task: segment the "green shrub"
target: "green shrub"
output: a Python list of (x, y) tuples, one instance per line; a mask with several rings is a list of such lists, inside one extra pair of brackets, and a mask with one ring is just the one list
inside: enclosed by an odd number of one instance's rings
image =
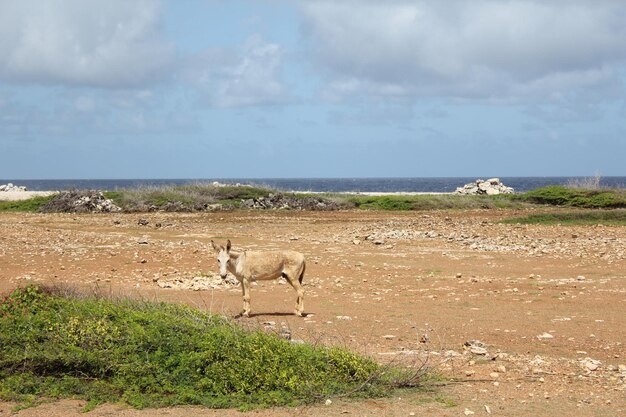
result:
[(198, 184), (162, 186), (120, 190), (113, 193), (108, 192), (104, 195), (111, 199), (121, 208), (128, 211), (144, 211), (151, 207), (162, 208), (167, 205), (176, 204), (176, 211), (191, 211), (202, 208), (207, 205), (217, 203), (237, 207), (242, 199), (266, 197), (272, 192), (271, 190), (249, 186), (215, 186), (211, 184)]
[(479, 209), (502, 208), (510, 208), (519, 207), (525, 203), (512, 199), (510, 195), (495, 195), (491, 196), (483, 195), (432, 194), (419, 194), (417, 195), (352, 196), (346, 195), (343, 197), (351, 204), (360, 209), (375, 210), (427, 210), (450, 209)]
[(45, 398), (79, 398), (89, 401), (89, 408), (103, 402), (122, 401), (138, 408), (193, 404), (216, 408), (225, 407), (247, 408), (308, 403), (326, 397), (355, 392), (361, 395), (382, 395), (398, 385), (402, 377), (380, 377), (381, 367), (370, 359), (339, 347), (327, 348), (289, 342), (275, 335), (256, 331), (246, 331), (229, 320), (180, 305), (123, 300), (114, 302), (100, 298), (63, 296), (56, 290), (26, 286), (0, 299), (0, 399), (31, 404)]
[(414, 207), (414, 199), (410, 196), (358, 196), (354, 197), (350, 197), (347, 199), (357, 207), (357, 208), (369, 210), (412, 210)]
[(529, 191), (516, 197), (521, 200), (536, 204), (541, 204), (576, 207), (587, 208), (621, 208), (626, 207), (626, 191), (619, 189), (589, 189), (571, 188), (556, 185), (544, 187)]
[(583, 210), (572, 212), (543, 213), (530, 215), (523, 217), (517, 217), (504, 220), (501, 223), (512, 224), (538, 224), (551, 225), (555, 224), (570, 225), (591, 225), (600, 224), (612, 226), (626, 226), (626, 210), (620, 209), (614, 210)]

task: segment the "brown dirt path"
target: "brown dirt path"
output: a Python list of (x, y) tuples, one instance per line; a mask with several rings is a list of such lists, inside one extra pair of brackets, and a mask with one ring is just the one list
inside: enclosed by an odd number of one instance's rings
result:
[[(242, 307), (240, 289), (223, 285), (200, 292), (161, 287), (158, 283), (184, 281), (215, 272), (217, 267), (208, 243), (230, 238), (237, 249), (291, 248), (307, 255), (305, 307), (308, 318), (291, 316), (296, 293), (286, 284), (262, 282), (252, 288), (252, 318), (241, 321), (247, 325), (289, 328), (294, 339), (346, 345), (366, 353), (383, 362), (393, 360), (415, 365), (424, 357), (443, 374), (464, 380), (442, 388), (437, 394), (404, 393), (398, 398), (364, 401), (333, 400), (333, 404), (295, 409), (258, 410), (249, 414), (257, 416), (284, 415), (314, 416), (351, 415), (401, 416), (412, 415), (456, 416), (465, 415), (551, 415), (626, 416), (626, 227), (498, 225), (497, 220), (521, 213), (507, 210), (390, 213), (376, 212), (228, 212), (204, 214), (170, 214), (164, 213), (88, 215), (0, 213), (0, 292), (31, 282), (66, 283), (118, 294), (185, 303), (232, 316)], [(138, 411), (107, 404), (85, 415), (147, 416), (156, 415), (243, 415), (236, 410), (222, 411), (182, 408)], [(82, 415), (79, 401), (60, 401), (17, 413), (26, 416)], [(479, 340), (486, 345), (487, 355), (472, 354), (462, 346), (468, 340)], [(11, 404), (0, 404), (0, 416), (10, 414)]]

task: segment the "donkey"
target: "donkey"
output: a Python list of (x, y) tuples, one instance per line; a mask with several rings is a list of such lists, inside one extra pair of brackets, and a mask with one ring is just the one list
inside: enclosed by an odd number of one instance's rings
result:
[(231, 272), (241, 283), (243, 295), (243, 310), (241, 315), (249, 318), (250, 308), (250, 282), (257, 280), (270, 280), (282, 277), (288, 281), (298, 294), (295, 308), (295, 315), (303, 316), (303, 298), (304, 292), (302, 284), (305, 270), (305, 260), (304, 255), (298, 252), (289, 250), (279, 251), (255, 251), (231, 252), (231, 240), (227, 241), (226, 247), (215, 244), (211, 239), (211, 244), (216, 253), (222, 279), (226, 278), (227, 272)]

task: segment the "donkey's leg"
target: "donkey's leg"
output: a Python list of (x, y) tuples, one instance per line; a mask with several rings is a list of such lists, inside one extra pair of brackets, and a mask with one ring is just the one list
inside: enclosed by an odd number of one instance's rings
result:
[(284, 272), (283, 275), (288, 281), (292, 286), (297, 293), (297, 298), (295, 308), (295, 315), (302, 316), (304, 311), (303, 300), (304, 292), (303, 287), (299, 279), (301, 273), (299, 270), (300, 274), (296, 275), (291, 275), (288, 273)]
[(249, 317), (250, 309), (250, 283), (249, 279), (244, 277), (241, 281), (242, 286), (243, 302), (243, 310), (241, 314), (245, 317)]

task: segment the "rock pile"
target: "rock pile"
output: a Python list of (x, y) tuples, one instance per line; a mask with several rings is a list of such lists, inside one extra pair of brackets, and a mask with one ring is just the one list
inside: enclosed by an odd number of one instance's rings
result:
[(475, 182), (466, 184), (462, 187), (458, 187), (455, 192), (456, 194), (471, 195), (482, 195), (511, 194), (515, 191), (513, 188), (505, 186), (500, 180), (499, 178), (492, 178), (485, 181), (481, 179), (477, 179)]
[(0, 185), (0, 192), (4, 192), (27, 191), (27, 188), (24, 186), (17, 186), (11, 183), (6, 184)]
[(121, 208), (114, 204), (112, 200), (106, 198), (101, 191), (85, 190), (63, 191), (56, 197), (48, 203), (39, 208), (41, 212), (56, 212), (99, 213), (116, 212), (121, 211)]
[(241, 201), (242, 207), (252, 209), (281, 209), (304, 210), (337, 210), (342, 208), (341, 204), (333, 201), (317, 197), (309, 197), (301, 198), (289, 197), (279, 193), (277, 194), (271, 194), (267, 197), (261, 197), (253, 199), (245, 199)]

